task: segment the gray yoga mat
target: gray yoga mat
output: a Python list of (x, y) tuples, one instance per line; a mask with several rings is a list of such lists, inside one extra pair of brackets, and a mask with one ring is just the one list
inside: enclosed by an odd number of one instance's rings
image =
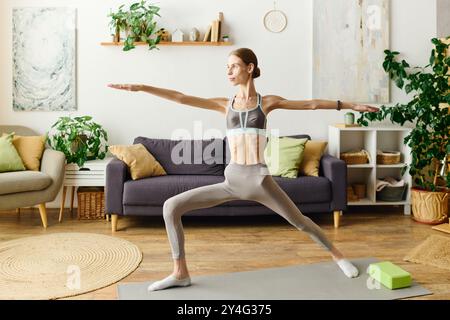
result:
[(122, 300), (312, 300), (390, 300), (432, 294), (431, 292), (414, 282), (411, 287), (393, 290), (388, 289), (368, 276), (367, 269), (370, 263), (380, 262), (375, 258), (351, 259), (361, 272), (358, 278), (348, 279), (333, 261), (321, 263), (264, 269), (259, 270), (212, 275), (191, 276), (191, 287), (177, 287), (151, 292), (147, 292), (148, 285), (157, 280), (137, 283), (118, 284), (118, 297)]

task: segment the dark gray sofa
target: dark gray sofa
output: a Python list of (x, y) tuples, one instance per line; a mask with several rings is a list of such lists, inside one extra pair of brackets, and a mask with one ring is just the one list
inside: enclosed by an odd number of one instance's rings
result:
[[(106, 203), (106, 213), (112, 215), (112, 230), (116, 232), (118, 216), (148, 216), (163, 215), (163, 204), (168, 198), (190, 189), (225, 181), (224, 170), (229, 163), (230, 155), (226, 137), (222, 139), (198, 140), (177, 140), (136, 137), (133, 144), (142, 143), (166, 170), (167, 175), (147, 178), (132, 181), (127, 164), (115, 158), (107, 164), (105, 193)], [(272, 177), (289, 196), (304, 214), (323, 212), (333, 212), (335, 228), (339, 227), (339, 218), (343, 210), (347, 209), (346, 191), (347, 177), (347, 168), (345, 162), (325, 153), (320, 160), (319, 177), (303, 176), (296, 178), (285, 178), (276, 176)], [(220, 215), (224, 216), (277, 214), (256, 201), (238, 200), (233, 200), (214, 207), (192, 210), (184, 215)], [(177, 154), (191, 156), (183, 159), (182, 163), (177, 164), (172, 161), (171, 155), (172, 151)], [(308, 135), (292, 135), (288, 137), (311, 139)], [(179, 151), (183, 149), (186, 153)]]

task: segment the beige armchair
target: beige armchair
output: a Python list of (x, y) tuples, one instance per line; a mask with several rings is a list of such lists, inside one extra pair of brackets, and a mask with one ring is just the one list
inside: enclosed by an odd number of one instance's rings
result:
[[(61, 187), (65, 173), (65, 156), (62, 152), (46, 148), (42, 157), (40, 171), (21, 171), (0, 173), (0, 210), (8, 210), (37, 205), (39, 205), (39, 210), (44, 228), (47, 228), (47, 217), (45, 204), (55, 199)], [(18, 135), (40, 135), (27, 127), (19, 126), (8, 126), (0, 125), (0, 136), (4, 133), (14, 132)]]

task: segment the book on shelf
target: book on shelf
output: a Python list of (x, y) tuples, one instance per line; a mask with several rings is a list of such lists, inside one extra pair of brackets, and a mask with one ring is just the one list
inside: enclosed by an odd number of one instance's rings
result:
[(217, 42), (217, 38), (218, 24), (218, 20), (213, 20), (212, 23), (211, 40), (211, 42)]
[(211, 37), (212, 25), (209, 25), (203, 39), (204, 42), (206, 42), (210, 41)]
[(224, 21), (223, 12), (219, 12), (218, 17), (218, 26), (217, 37), (217, 41), (219, 42), (221, 41), (223, 25)]
[(221, 36), (222, 38), (222, 20), (217, 20), (217, 41), (221, 42), (220, 41)]

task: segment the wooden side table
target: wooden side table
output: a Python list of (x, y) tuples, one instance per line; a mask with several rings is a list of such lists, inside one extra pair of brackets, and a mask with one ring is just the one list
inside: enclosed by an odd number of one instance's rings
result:
[[(77, 164), (66, 164), (64, 183), (63, 181), (63, 190), (59, 218), (59, 222), (61, 222), (63, 218), (63, 214), (65, 206), (65, 200), (68, 187), (72, 187), (71, 192), (71, 198), (70, 207), (71, 217), (73, 214), (73, 206), (75, 190), (77, 187), (84, 186), (105, 186), (106, 170), (107, 165), (112, 159), (111, 156), (101, 160), (95, 160), (87, 161), (81, 169)], [(109, 221), (107, 214), (105, 218)]]

